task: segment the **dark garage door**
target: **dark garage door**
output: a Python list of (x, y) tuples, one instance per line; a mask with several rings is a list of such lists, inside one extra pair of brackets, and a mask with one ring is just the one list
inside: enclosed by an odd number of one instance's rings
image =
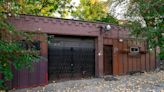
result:
[(65, 37), (54, 37), (49, 40), (48, 59), (48, 65), (49, 77), (49, 81), (58, 80), (68, 79), (72, 79), (85, 78), (94, 76), (95, 70), (95, 56), (94, 41), (93, 39), (85, 38), (66, 37)]

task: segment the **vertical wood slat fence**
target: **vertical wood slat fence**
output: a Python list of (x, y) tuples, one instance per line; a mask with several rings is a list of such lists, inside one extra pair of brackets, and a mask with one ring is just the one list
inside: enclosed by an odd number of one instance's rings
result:
[[(131, 72), (139, 71), (143, 72), (146, 71), (150, 71), (155, 70), (156, 66), (156, 55), (155, 50), (149, 51), (147, 49), (146, 42), (144, 41), (138, 41), (138, 42), (134, 40), (130, 39), (123, 40), (123, 42), (119, 42), (119, 39), (113, 39), (105, 38), (104, 40), (104, 44), (107, 45), (113, 45), (113, 74), (116, 75), (120, 75), (127, 74)], [(140, 47), (140, 51), (141, 51), (139, 55), (133, 56), (132, 57), (129, 53), (129, 48), (132, 46), (136, 46)], [(111, 41), (112, 39), (112, 43)]]
[(33, 64), (33, 68), (31, 70), (27, 69), (17, 70), (13, 68), (13, 76), (14, 74), (13, 79), (11, 82), (11, 88), (22, 88), (33, 87), (41, 85), (46, 85), (48, 83), (47, 68), (47, 61), (38, 61), (40, 62), (36, 62)]

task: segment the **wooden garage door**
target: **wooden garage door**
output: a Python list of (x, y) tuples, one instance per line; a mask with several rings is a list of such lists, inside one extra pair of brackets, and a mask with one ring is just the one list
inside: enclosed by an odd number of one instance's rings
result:
[(94, 44), (94, 40), (92, 39), (69, 37), (54, 37), (54, 38), (49, 40), (48, 58), (48, 67), (49, 77), (49, 81), (56, 80), (70, 79), (74, 79), (90, 77), (94, 76), (95, 70), (95, 53)]

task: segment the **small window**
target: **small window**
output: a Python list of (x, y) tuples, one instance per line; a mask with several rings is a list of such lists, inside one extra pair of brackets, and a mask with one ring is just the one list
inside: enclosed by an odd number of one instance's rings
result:
[(140, 49), (139, 51), (139, 47), (130, 47), (130, 53), (139, 53)]
[(20, 47), (26, 49), (26, 50), (30, 49), (35, 50), (40, 50), (40, 41), (34, 41), (30, 42), (32, 41), (20, 40), (22, 41), (17, 41), (20, 43)]
[(36, 50), (40, 50), (40, 41), (36, 41), (32, 42), (32, 48)]

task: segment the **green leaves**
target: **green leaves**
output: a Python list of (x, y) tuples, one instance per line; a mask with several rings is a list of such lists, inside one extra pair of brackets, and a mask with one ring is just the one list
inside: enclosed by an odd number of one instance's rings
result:
[(67, 15), (66, 14), (71, 8), (69, 4), (70, 4), (71, 0), (63, 0), (65, 1), (57, 0), (13, 0), (11, 1), (1, 1), (0, 4), (1, 5), (0, 8), (0, 12), (9, 12), (13, 15), (15, 16), (17, 14), (27, 14), (34, 15), (49, 16), (54, 16), (54, 13), (57, 12), (61, 14), (63, 16)]
[(13, 26), (8, 23), (6, 19), (10, 16), (16, 16), (19, 14), (26, 14), (44, 16), (54, 16), (55, 11), (56, 12), (60, 13), (61, 16), (64, 17), (68, 15), (68, 11), (73, 7), (70, 7), (69, 2), (70, 4), (71, 0), (63, 0), (65, 1), (57, 0), (0, 0), (0, 73), (3, 75), (3, 79), (0, 80), (0, 89), (5, 87), (1, 87), (4, 86), (5, 86), (5, 81), (10, 80), (12, 79), (13, 75), (12, 76), (11, 66), (13, 66), (17, 69), (26, 68), (31, 68), (33, 63), (34, 62), (39, 58), (38, 53), (32, 49), (28, 50), (25, 49), (19, 46), (22, 44), (16, 42), (16, 40), (17, 38), (22, 36), (25, 37), (26, 40), (32, 41), (32, 39), (33, 35), (16, 31)]
[(117, 19), (116, 19), (110, 15), (108, 14), (106, 17), (102, 18), (100, 18), (102, 19), (97, 21), (99, 21), (109, 23), (115, 24), (119, 24)]
[(77, 8), (77, 9), (73, 14), (73, 16), (78, 17), (80, 19), (90, 21), (100, 20), (105, 17), (107, 16), (107, 12), (103, 9), (105, 9), (105, 5), (104, 7), (103, 4), (99, 2), (92, 2), (92, 0), (80, 0), (80, 4)]
[(73, 11), (72, 15), (77, 18), (81, 20), (92, 21), (98, 21), (105, 22), (109, 23), (118, 24), (118, 23), (117, 19), (116, 19), (109, 14), (107, 9), (108, 5), (108, 2), (104, 3), (105, 2), (100, 2), (93, 0), (80, 0), (80, 5), (76, 7), (76, 11)]
[[(126, 23), (126, 25), (131, 31), (132, 29), (132, 34), (136, 36), (139, 36), (146, 39), (148, 43), (148, 47), (150, 48), (154, 48), (158, 47), (160, 48), (160, 52), (159, 55), (160, 59), (164, 59), (164, 49), (163, 51), (164, 45), (164, 35), (162, 35), (164, 27), (163, 23), (164, 17), (163, 19), (164, 14), (163, 10), (164, 10), (163, 4), (163, 0), (132, 0), (130, 6), (129, 4), (128, 14), (126, 14), (130, 17), (131, 17), (137, 14), (138, 15), (143, 18), (143, 21), (145, 21), (146, 25), (144, 28), (142, 23), (141, 25), (141, 21), (133, 21), (128, 24), (128, 27)], [(130, 9), (133, 8), (131, 7), (135, 4), (137, 4), (137, 7), (133, 7), (135, 10)], [(136, 10), (139, 9), (139, 11), (138, 12), (134, 11)]]
[[(4, 77), (3, 76), (3, 81), (1, 82), (4, 82), (12, 79), (13, 78), (12, 69), (11, 71), (11, 66), (14, 66), (16, 69), (29, 68), (29, 69), (32, 68), (32, 65), (35, 60), (39, 58), (37, 53), (34, 52), (36, 51), (28, 51), (20, 47), (20, 44), (13, 41), (12, 42), (8, 42), (0, 40), (0, 72)], [(0, 88), (2, 87), (1, 85)]]

